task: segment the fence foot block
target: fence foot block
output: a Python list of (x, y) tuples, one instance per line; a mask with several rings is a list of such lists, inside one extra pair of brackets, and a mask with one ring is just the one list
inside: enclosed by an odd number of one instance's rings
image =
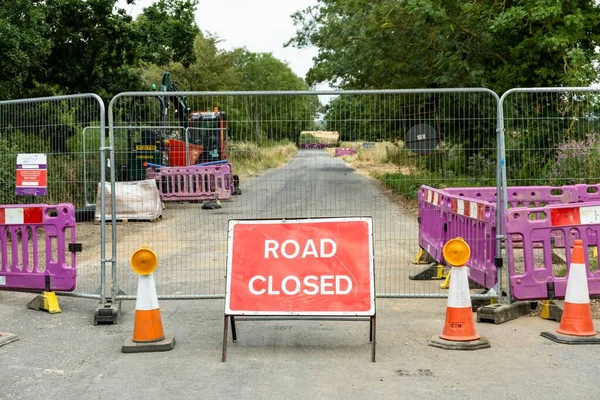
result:
[(541, 336), (551, 340), (558, 343), (565, 344), (600, 344), (600, 335), (592, 336), (577, 336), (565, 335), (555, 332), (542, 332)]
[(130, 338), (125, 341), (122, 347), (122, 352), (125, 353), (154, 352), (161, 351), (167, 351), (172, 350), (175, 346), (176, 342), (174, 336), (168, 335), (165, 334), (165, 339), (155, 342), (135, 342)]
[[(490, 299), (472, 299), (472, 311), (476, 312), (479, 308), (498, 303), (496, 298), (492, 298)], [(480, 290), (479, 289), (478, 294), (488, 294), (495, 293), (495, 291), (491, 290), (487, 290), (483, 289), (485, 290)]]
[(202, 209), (205, 210), (221, 209), (222, 207), (222, 205), (220, 201), (218, 200), (213, 200), (205, 202), (202, 205)]
[(28, 308), (38, 311), (41, 310), (46, 311), (51, 314), (57, 313), (61, 312), (56, 294), (53, 292), (43, 292), (42, 294), (38, 295), (32, 300), (27, 304)]
[(8, 344), (18, 340), (18, 336), (10, 333), (4, 332), (0, 332), (0, 347), (1, 347)]
[(436, 280), (445, 279), (446, 276), (443, 265), (439, 264), (432, 264), (427, 268), (420, 272), (414, 275), (409, 276), (409, 279), (414, 280)]
[(120, 316), (121, 308), (121, 302), (115, 303), (109, 302), (105, 304), (100, 304), (96, 309), (94, 313), (94, 325), (103, 324), (117, 324)]
[(532, 310), (531, 306), (531, 302), (524, 301), (520, 301), (509, 304), (493, 304), (480, 307), (477, 311), (477, 322), (491, 322), (495, 324), (499, 324), (516, 319), (524, 315), (530, 314)]
[(551, 300), (545, 300), (542, 305), (541, 310), (540, 316), (542, 319), (553, 320), (557, 322), (560, 322), (562, 315), (563, 310), (561, 304)]
[(435, 262), (435, 261), (431, 255), (424, 250), (423, 249), (419, 249), (419, 251), (416, 256), (413, 262), (414, 265), (429, 265)]
[(451, 341), (443, 339), (438, 336), (433, 336), (428, 344), (433, 347), (435, 347), (447, 350), (475, 350), (489, 348), (492, 346), (488, 339), (484, 337), (480, 337), (479, 339), (471, 341)]

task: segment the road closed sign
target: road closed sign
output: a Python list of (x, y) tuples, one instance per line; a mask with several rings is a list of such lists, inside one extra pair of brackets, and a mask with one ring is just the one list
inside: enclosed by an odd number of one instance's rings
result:
[(375, 315), (375, 305), (372, 222), (371, 218), (324, 218), (320, 219), (277, 220), (231, 220), (229, 226), (226, 301), (226, 315)]

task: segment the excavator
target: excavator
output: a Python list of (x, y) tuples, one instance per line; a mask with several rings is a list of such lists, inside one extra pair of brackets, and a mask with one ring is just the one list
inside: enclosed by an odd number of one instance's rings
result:
[[(133, 144), (129, 138), (130, 158), (129, 167), (130, 175), (140, 175), (139, 171), (144, 171), (142, 164), (150, 163), (155, 164), (161, 164), (165, 150), (166, 128), (169, 124), (168, 119), (170, 111), (170, 104), (174, 105), (173, 113), (180, 126), (187, 128), (189, 144), (200, 150), (197, 158), (191, 164), (215, 164), (227, 161), (229, 154), (229, 144), (227, 118), (227, 114), (216, 107), (211, 110), (203, 111), (194, 111), (188, 106), (187, 97), (175, 93), (180, 91), (173, 81), (169, 72), (164, 72), (158, 91), (166, 93), (158, 97), (161, 113), (161, 132), (144, 130), (141, 136), (141, 142)], [(233, 195), (242, 194), (239, 185), (239, 176), (233, 175)], [(129, 180), (144, 179), (140, 176), (129, 176)], [(152, 84), (152, 89), (157, 90), (156, 85)]]

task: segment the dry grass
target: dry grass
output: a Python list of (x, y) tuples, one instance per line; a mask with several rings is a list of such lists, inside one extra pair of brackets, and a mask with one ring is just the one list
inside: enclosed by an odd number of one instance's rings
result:
[[(403, 160), (406, 156), (407, 151), (403, 143), (377, 142), (373, 148), (363, 148), (363, 142), (342, 142), (340, 147), (349, 148), (355, 148), (357, 154), (353, 156), (343, 156), (342, 158), (358, 173), (366, 177), (375, 178), (387, 173), (401, 173), (405, 175), (410, 175), (410, 169), (404, 165)], [(326, 149), (330, 154), (334, 155), (336, 149)]]
[(339, 133), (334, 131), (304, 131), (300, 133), (302, 134), (300, 135), (311, 135), (315, 138), (319, 140), (320, 143), (335, 143), (338, 141), (339, 137)]
[(279, 143), (263, 147), (251, 142), (240, 142), (231, 145), (231, 151), (230, 162), (232, 163), (235, 174), (240, 176), (241, 180), (245, 177), (254, 176), (266, 170), (278, 167), (287, 163), (296, 155), (297, 149), (294, 143)]

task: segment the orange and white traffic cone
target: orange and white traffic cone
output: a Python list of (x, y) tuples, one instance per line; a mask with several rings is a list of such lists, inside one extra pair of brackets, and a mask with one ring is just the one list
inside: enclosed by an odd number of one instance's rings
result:
[(569, 271), (565, 299), (564, 307), (559, 327), (555, 333), (543, 331), (541, 335), (559, 343), (572, 344), (600, 344), (600, 338), (593, 325), (587, 279), (587, 269), (585, 261), (585, 255), (582, 239), (575, 239), (574, 244)]
[(464, 350), (473, 350), (491, 347), (488, 340), (479, 336), (476, 331), (473, 319), (467, 269), (465, 265), (470, 256), (470, 249), (467, 243), (460, 237), (447, 242), (443, 249), (444, 258), (452, 267), (450, 278), (446, 316), (442, 334), (431, 339), (429, 345), (445, 349)]
[(175, 338), (164, 334), (153, 273), (158, 263), (156, 254), (146, 247), (142, 247), (133, 254), (130, 260), (131, 266), (134, 271), (139, 274), (136, 302), (136, 306), (132, 339), (126, 340), (122, 348), (122, 352), (126, 353), (159, 351), (165, 351), (173, 349), (175, 345)]

